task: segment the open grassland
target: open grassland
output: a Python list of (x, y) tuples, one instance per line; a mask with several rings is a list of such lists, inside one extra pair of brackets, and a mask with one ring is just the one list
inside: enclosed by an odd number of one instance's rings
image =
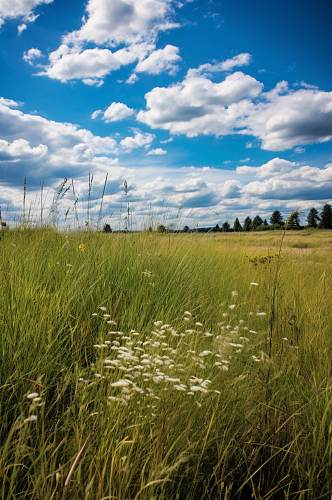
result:
[(0, 498), (5, 499), (197, 499), (272, 498), (329, 499), (332, 493), (331, 457), (332, 451), (332, 297), (332, 232), (286, 232), (280, 257), (281, 232), (234, 234), (188, 235), (63, 233), (25, 229), (5, 233), (0, 242), (0, 358)]

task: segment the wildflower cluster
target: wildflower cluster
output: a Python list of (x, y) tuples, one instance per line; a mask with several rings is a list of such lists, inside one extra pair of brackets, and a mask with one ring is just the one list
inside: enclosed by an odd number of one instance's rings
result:
[(24, 423), (35, 422), (38, 420), (38, 409), (44, 405), (44, 403), (41, 396), (38, 392), (30, 392), (32, 393), (28, 393), (26, 397), (29, 403), (29, 412), (28, 410), (29, 416), (24, 419)]
[[(128, 405), (130, 401), (136, 400), (141, 404), (143, 400), (150, 402), (153, 409), (155, 403), (171, 392), (194, 399), (199, 407), (202, 398), (209, 394), (220, 395), (220, 388), (223, 378), (236, 362), (237, 358), (244, 356), (246, 360), (260, 361), (259, 355), (255, 354), (257, 349), (257, 332), (249, 328), (242, 319), (236, 320), (233, 310), (237, 305), (231, 304), (232, 313), (225, 312), (216, 332), (207, 331), (201, 322), (195, 320), (194, 315), (189, 311), (184, 311), (183, 316), (176, 322), (181, 326), (177, 327), (159, 320), (155, 321), (149, 334), (132, 330), (128, 333), (114, 329), (108, 331), (94, 347), (97, 353), (95, 362), (91, 366), (92, 372), (87, 379), (82, 377), (80, 381), (88, 385), (100, 382), (106, 383), (108, 400), (110, 404)], [(101, 306), (98, 313), (93, 313), (94, 317), (102, 319), (108, 325), (116, 326), (116, 322), (112, 319), (105, 306)], [(236, 298), (238, 292), (233, 292), (231, 297)]]

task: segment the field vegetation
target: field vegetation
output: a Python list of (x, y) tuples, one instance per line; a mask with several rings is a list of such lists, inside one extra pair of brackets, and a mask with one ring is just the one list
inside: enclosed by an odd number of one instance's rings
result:
[(0, 356), (0, 498), (5, 499), (205, 499), (282, 499), (329, 499), (332, 493), (331, 461), (332, 457), (332, 296), (332, 232), (311, 230), (261, 233), (169, 234), (148, 233), (107, 234), (84, 231), (74, 233), (28, 228), (3, 232), (0, 242)]

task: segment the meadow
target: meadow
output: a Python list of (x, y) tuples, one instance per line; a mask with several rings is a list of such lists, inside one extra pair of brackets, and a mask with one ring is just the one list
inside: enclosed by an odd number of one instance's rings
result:
[(105, 234), (86, 231), (73, 233), (29, 228), (3, 232), (0, 242), (0, 355), (0, 498), (5, 499), (122, 499), (330, 499), (332, 492), (332, 296), (332, 231), (195, 234)]

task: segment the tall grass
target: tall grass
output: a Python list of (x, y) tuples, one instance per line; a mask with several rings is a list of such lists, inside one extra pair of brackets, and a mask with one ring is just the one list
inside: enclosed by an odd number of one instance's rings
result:
[[(332, 270), (329, 253), (313, 241), (313, 250), (294, 248), (294, 233), (286, 234), (285, 251), (276, 257), (280, 235), (261, 239), (255, 235), (160, 235), (153, 233), (130, 234), (60, 233), (46, 229), (36, 230), (23, 229), (5, 233), (0, 243), (0, 355), (0, 496), (4, 499), (152, 499), (250, 498), (330, 498), (332, 491), (331, 468), (332, 444), (331, 328), (332, 322), (331, 284)], [(275, 315), (270, 323), (271, 296)], [(329, 232), (323, 243), (329, 247)], [(274, 289), (276, 270), (279, 281)]]

